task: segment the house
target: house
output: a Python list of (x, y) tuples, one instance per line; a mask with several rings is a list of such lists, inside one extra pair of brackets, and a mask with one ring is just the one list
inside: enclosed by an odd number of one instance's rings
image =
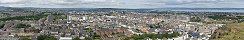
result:
[(19, 40), (19, 38), (12, 35), (1, 35), (0, 38), (0, 40)]
[(59, 40), (72, 40), (72, 37), (60, 37)]

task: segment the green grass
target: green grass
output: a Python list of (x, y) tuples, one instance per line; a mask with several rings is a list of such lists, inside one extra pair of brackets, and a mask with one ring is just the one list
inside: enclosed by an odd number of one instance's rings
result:
[(38, 20), (42, 18), (48, 16), (46, 15), (31, 15), (29, 16), (22, 16), (10, 17), (0, 19), (0, 21), (4, 21), (13, 20)]
[[(227, 35), (220, 36), (220, 38), (216, 38), (216, 40), (244, 40), (244, 23), (230, 23), (225, 26), (230, 29), (229, 32), (228, 30), (224, 30), (224, 31), (228, 31), (227, 33), (229, 34)], [(239, 39), (239, 37), (240, 37), (240, 38)]]
[(4, 21), (13, 20), (38, 20), (45, 17), (49, 15), (52, 15), (57, 16), (56, 19), (65, 19), (67, 17), (65, 16), (61, 16), (59, 15), (64, 15), (64, 13), (50, 12), (42, 12), (42, 13), (34, 15), (25, 16), (21, 16), (11, 17), (1, 18), (0, 21)]

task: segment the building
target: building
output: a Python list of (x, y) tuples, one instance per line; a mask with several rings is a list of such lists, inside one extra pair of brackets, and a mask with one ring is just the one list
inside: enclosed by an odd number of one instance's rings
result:
[(59, 40), (72, 40), (72, 37), (60, 37)]
[(0, 35), (9, 35), (11, 33), (8, 31), (1, 31), (0, 29)]
[(12, 35), (1, 35), (0, 38), (0, 40), (18, 40), (20, 39)]

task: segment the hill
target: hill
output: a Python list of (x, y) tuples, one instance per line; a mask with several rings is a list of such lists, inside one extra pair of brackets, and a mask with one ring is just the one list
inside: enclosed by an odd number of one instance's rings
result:
[(226, 24), (226, 26), (218, 29), (218, 30), (215, 31), (215, 34), (212, 35), (212, 39), (217, 40), (244, 40), (244, 23), (230, 23)]

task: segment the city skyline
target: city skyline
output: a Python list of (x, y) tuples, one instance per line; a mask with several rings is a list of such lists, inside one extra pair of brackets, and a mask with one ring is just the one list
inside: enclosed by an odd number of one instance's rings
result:
[(244, 10), (244, 0), (0, 0), (0, 40), (244, 40)]
[(242, 1), (243, 3), (244, 1), (242, 0), (4, 0), (0, 1), (0, 6), (13, 7), (30, 7), (47, 8), (175, 8), (173, 7), (178, 8), (244, 8)]

